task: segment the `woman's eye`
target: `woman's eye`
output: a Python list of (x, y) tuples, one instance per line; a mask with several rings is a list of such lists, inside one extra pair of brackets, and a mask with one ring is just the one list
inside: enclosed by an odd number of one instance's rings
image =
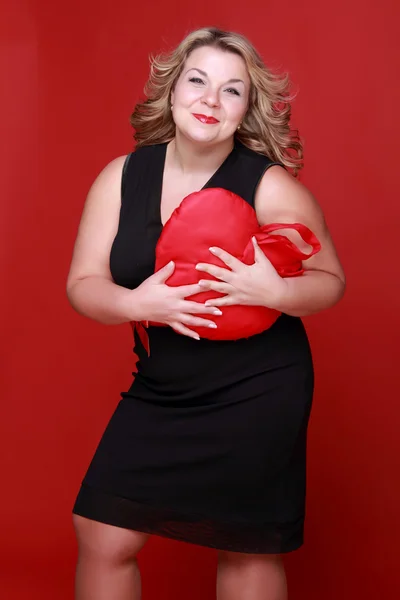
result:
[[(188, 80), (191, 82), (197, 84), (204, 84), (204, 80), (198, 77), (192, 77)], [(227, 91), (232, 94), (239, 96), (240, 96), (240, 94), (238, 90), (234, 88), (227, 88), (226, 92)]]
[(236, 95), (240, 96), (240, 93), (234, 88), (228, 88), (227, 91)]

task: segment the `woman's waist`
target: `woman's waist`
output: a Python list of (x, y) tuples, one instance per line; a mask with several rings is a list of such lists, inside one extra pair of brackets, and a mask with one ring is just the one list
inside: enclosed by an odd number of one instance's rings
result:
[(149, 354), (136, 335), (136, 349), (139, 358), (137, 366), (139, 379), (157, 382), (201, 382), (205, 379), (235, 381), (294, 364), (308, 364), (311, 360), (310, 350), (307, 335), (300, 319), (282, 315), (270, 329), (249, 338), (232, 341), (216, 341), (204, 339), (197, 340), (182, 335), (167, 327), (151, 327), (147, 330)]

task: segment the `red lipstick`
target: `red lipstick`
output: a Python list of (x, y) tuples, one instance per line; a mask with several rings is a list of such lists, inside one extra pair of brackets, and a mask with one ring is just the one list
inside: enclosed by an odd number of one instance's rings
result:
[(202, 114), (197, 114), (193, 113), (193, 116), (201, 122), (205, 124), (214, 124), (219, 123), (219, 121), (213, 117), (204, 115)]

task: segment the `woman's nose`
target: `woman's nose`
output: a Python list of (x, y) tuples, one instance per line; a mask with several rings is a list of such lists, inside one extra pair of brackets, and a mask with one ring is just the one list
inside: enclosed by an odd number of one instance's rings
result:
[(210, 89), (203, 94), (203, 98), (202, 101), (206, 104), (211, 107), (214, 107), (219, 106), (219, 96), (217, 92)]

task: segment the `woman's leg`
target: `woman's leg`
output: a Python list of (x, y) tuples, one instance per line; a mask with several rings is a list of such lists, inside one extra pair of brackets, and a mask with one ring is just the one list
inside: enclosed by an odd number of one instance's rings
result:
[(74, 514), (73, 518), (79, 549), (75, 583), (75, 600), (141, 600), (141, 579), (136, 557), (138, 553), (151, 535), (97, 522)]
[(285, 569), (280, 555), (253, 554), (247, 554), (225, 551), (218, 551), (217, 587), (217, 600), (287, 600), (287, 587)]

